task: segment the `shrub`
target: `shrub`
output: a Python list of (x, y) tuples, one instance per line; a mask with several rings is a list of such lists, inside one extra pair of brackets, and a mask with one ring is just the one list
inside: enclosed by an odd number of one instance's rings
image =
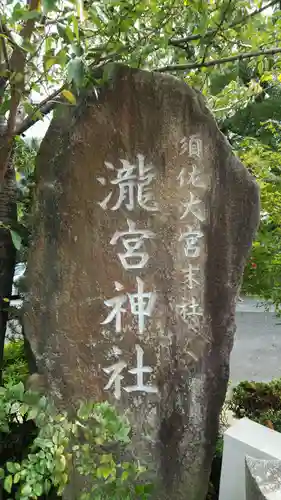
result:
[(273, 429), (277, 431), (277, 432), (281, 432), (281, 410), (275, 410), (271, 409), (266, 412), (261, 413), (260, 417), (256, 420), (261, 424), (264, 425)]
[(277, 379), (268, 383), (243, 381), (236, 386), (233, 390), (232, 396), (227, 405), (233, 412), (237, 418), (246, 417), (250, 418), (252, 420), (275, 429), (276, 431), (281, 431), (281, 379)]
[(3, 385), (17, 385), (20, 381), (24, 383), (29, 374), (27, 361), (26, 360), (24, 349), (24, 342), (21, 340), (15, 340), (5, 344), (4, 350), (3, 369), (2, 375), (3, 379)]
[[(20, 460), (14, 453), (8, 460), (6, 456), (0, 472), (5, 491), (13, 498), (21, 500), (38, 499), (55, 489), (60, 497), (69, 482), (73, 471), (78, 472), (86, 481), (90, 478), (91, 487), (81, 491), (81, 500), (94, 500), (148, 499), (150, 492), (150, 485), (145, 484), (142, 480), (144, 469), (132, 461), (122, 461), (120, 458), (130, 440), (130, 427), (125, 418), (118, 415), (115, 409), (106, 402), (98, 403), (82, 403), (74, 418), (70, 419), (66, 413), (58, 413), (53, 403), (46, 398), (24, 390), (24, 384), (20, 383), (15, 386), (0, 387), (0, 431), (8, 437), (15, 427), (30, 425), (28, 446)], [(1, 458), (3, 463), (3, 448)]]

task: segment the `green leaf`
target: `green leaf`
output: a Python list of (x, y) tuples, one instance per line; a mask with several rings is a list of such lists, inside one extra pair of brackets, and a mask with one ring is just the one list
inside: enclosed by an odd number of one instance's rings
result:
[[(138, 496), (138, 498), (143, 498), (143, 495), (148, 495), (149, 499), (154, 489), (154, 485), (149, 483), (146, 484), (139, 484), (135, 485), (135, 491)], [(147, 496), (144, 497), (147, 498)]]
[(83, 55), (83, 47), (81, 45), (77, 44), (72, 44), (72, 47), (71, 48), (73, 52), (73, 56), (72, 57), (76, 56), (77, 57), (82, 57)]
[(4, 479), (5, 475), (5, 472), (3, 468), (0, 468), (0, 479)]
[(9, 475), (5, 477), (4, 483), (4, 487), (5, 491), (9, 492), (7, 493), (11, 493), (11, 492), (13, 481), (13, 477), (10, 475)]
[(13, 80), (15, 83), (19, 83), (23, 81), (24, 77), (25, 76), (21, 73), (16, 73), (13, 79)]
[(44, 492), (47, 493), (50, 491), (51, 487), (51, 482), (47, 479), (45, 479), (44, 484)]
[(121, 476), (121, 481), (123, 482), (127, 480), (129, 476), (129, 473), (126, 471), (124, 471)]
[(41, 497), (43, 493), (43, 486), (39, 483), (38, 483), (33, 486), (33, 492), (38, 496), (36, 497)]
[(52, 11), (54, 11), (56, 8), (57, 0), (42, 0), (43, 10), (46, 13)]
[(65, 29), (65, 34), (67, 38), (70, 42), (73, 42), (74, 38), (74, 35), (69, 26), (66, 26)]
[(52, 50), (53, 38), (49, 36), (48, 36), (45, 41), (45, 52), (46, 54)]
[(257, 67), (259, 75), (262, 75), (264, 71), (264, 66), (263, 59), (262, 59), (258, 62)]
[(21, 405), (19, 409), (19, 412), (21, 416), (25, 416), (29, 409), (29, 406), (28, 405), (24, 403), (24, 404)]
[(14, 476), (13, 480), (14, 484), (16, 484), (20, 481), (21, 477), (21, 476), (20, 472), (16, 472), (16, 474)]
[(33, 420), (37, 417), (39, 409), (36, 407), (33, 408), (29, 411), (27, 416), (27, 420)]
[(76, 0), (76, 2), (77, 14), (81, 21), (82, 19), (83, 21), (84, 13), (83, 15), (84, 7), (84, 0)]
[(4, 396), (6, 393), (6, 388), (4, 387), (0, 387), (0, 396)]
[(72, 16), (72, 19), (73, 31), (77, 40), (79, 41), (79, 29), (78, 22), (75, 16)]
[(20, 406), (20, 402), (16, 401), (18, 402), (14, 402), (11, 407), (10, 412), (11, 414), (15, 414), (19, 412)]
[(11, 20), (12, 18), (12, 21), (16, 22), (22, 19), (23, 16), (25, 12), (25, 10), (21, 5), (19, 2), (17, 2), (13, 9), (12, 15)]
[(12, 230), (10, 230), (11, 237), (14, 245), (17, 250), (20, 250), (22, 243), (22, 239), (20, 235), (16, 232)]
[(58, 471), (63, 472), (65, 470), (66, 466), (66, 460), (64, 455), (63, 455), (57, 459), (56, 462), (56, 468)]
[(4, 115), (10, 108), (10, 106), (11, 100), (6, 97), (3, 103), (1, 104), (0, 109), (2, 115)]
[(103, 464), (107, 464), (111, 462), (112, 460), (112, 454), (104, 454), (102, 455), (101, 455), (100, 459), (100, 463)]
[(65, 66), (68, 60), (68, 56), (66, 51), (63, 49), (61, 49), (56, 55), (56, 60), (57, 64), (62, 65), (60, 66)]
[(19, 382), (19, 383), (13, 386), (8, 388), (9, 394), (11, 398), (18, 399), (20, 402), (23, 398), (24, 392), (24, 384), (21, 382)]
[(76, 103), (76, 99), (74, 95), (70, 91), (65, 89), (65, 90), (62, 91), (62, 95), (72, 104), (75, 105)]
[(15, 467), (13, 462), (7, 462), (6, 465), (8, 472), (10, 472), (12, 474), (16, 472)]
[(33, 115), (34, 111), (34, 107), (30, 102), (26, 101), (25, 100), (22, 104), (25, 112), (29, 115)]
[(22, 13), (22, 19), (26, 21), (29, 20), (36, 19), (40, 19), (42, 13), (36, 10), (29, 10)]
[(56, 57), (48, 57), (50, 58), (45, 58), (44, 61), (44, 65), (47, 72), (56, 62), (57, 62)]
[(21, 494), (28, 497), (32, 493), (32, 489), (30, 485), (31, 484), (26, 484), (22, 487), (21, 492)]
[(113, 471), (112, 467), (101, 466), (103, 467), (97, 467), (97, 477), (106, 479), (111, 475)]
[(10, 430), (9, 426), (7, 422), (1, 422), (0, 425), (0, 431), (4, 433), (9, 433), (10, 431)]
[(69, 82), (74, 82), (77, 87), (79, 87), (82, 85), (84, 78), (84, 66), (81, 58), (80, 57), (76, 57), (76, 58), (70, 60), (67, 67), (68, 79)]

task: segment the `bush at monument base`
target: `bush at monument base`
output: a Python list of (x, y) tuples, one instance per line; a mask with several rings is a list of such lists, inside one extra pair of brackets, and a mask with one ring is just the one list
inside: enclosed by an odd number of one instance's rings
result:
[[(32, 498), (41, 498), (52, 500), (59, 498), (57, 490), (62, 487), (70, 472), (69, 464), (55, 455), (60, 446), (65, 447), (68, 435), (70, 421), (64, 416), (60, 422), (50, 402), (36, 394), (25, 391), (22, 383), (12, 384), (13, 381), (26, 380), (28, 372), (22, 340), (5, 345), (5, 358), (3, 376), (7, 387), (0, 387), (0, 421), (2, 433), (2, 447), (0, 455), (0, 466), (4, 475), (5, 486), (8, 491), (4, 491), (3, 500), (13, 497), (21, 499)], [(281, 432), (281, 378), (267, 383), (243, 381), (233, 389), (232, 399), (226, 404), (238, 418), (246, 416), (251, 419)], [(77, 413), (83, 425), (89, 426), (89, 412), (93, 411), (99, 421), (98, 428), (106, 432), (106, 452), (101, 455), (105, 462), (108, 458), (108, 463), (101, 464), (105, 475), (116, 468), (117, 462), (109, 460), (108, 448), (112, 441), (129, 440), (130, 428), (124, 419), (119, 417), (114, 409), (108, 404), (97, 403), (97, 404), (88, 403)], [(137, 485), (138, 493), (134, 491), (134, 475), (139, 477), (134, 465), (130, 463), (126, 464), (127, 469), (123, 473), (122, 489), (114, 482), (102, 477), (97, 478), (98, 473), (91, 458), (89, 472), (104, 489), (102, 499), (121, 499), (126, 488), (133, 488), (128, 498), (149, 499), (151, 486), (147, 484)], [(207, 500), (217, 500), (218, 497), (223, 440), (222, 435), (218, 439), (213, 461)], [(22, 477), (27, 467), (27, 456), (30, 452), (33, 462), (30, 468), (31, 491), (29, 496), (25, 494), (30, 490), (28, 480)], [(56, 486), (51, 482), (52, 470), (58, 470)], [(38, 468), (44, 473), (40, 482), (36, 476)], [(83, 453), (87, 455), (88, 443), (84, 443)], [(42, 496), (44, 488), (51, 490)], [(24, 496), (19, 491), (25, 486)], [(59, 438), (53, 438), (57, 431)], [(90, 440), (89, 450), (93, 451)], [(35, 491), (32, 486), (33, 481), (36, 486)], [(85, 500), (92, 498), (87, 494)], [(117, 440), (113, 437), (117, 432)], [(65, 456), (65, 451), (59, 456)], [(41, 437), (45, 438), (40, 442)], [(76, 453), (82, 450), (77, 449)], [(128, 481), (132, 478), (133, 482)]]
[[(2, 433), (2, 447), (0, 451), (0, 467), (2, 471), (2, 485), (8, 476), (14, 478), (17, 482), (12, 483), (10, 478), (6, 480), (5, 485), (8, 491), (3, 490), (3, 500), (10, 499), (12, 493), (14, 498), (31, 498), (20, 496), (20, 486), (22, 482), (18, 481), (19, 475), (23, 474), (23, 463), (29, 453), (34, 452), (32, 456), (36, 458), (33, 466), (34, 470), (42, 467), (38, 449), (34, 448), (39, 433), (44, 427), (37, 424), (40, 418), (40, 411), (44, 412), (45, 398), (41, 398), (37, 393), (25, 391), (21, 382), (30, 387), (29, 381), (32, 377), (28, 376), (28, 366), (25, 356), (23, 340), (16, 340), (5, 345), (3, 376), (4, 387), (0, 387), (0, 422)], [(217, 500), (217, 482), (219, 478), (216, 468), (212, 473), (207, 500)], [(57, 492), (58, 487), (51, 486), (49, 492), (39, 496), (32, 490), (32, 498), (55, 500), (62, 497)], [(149, 484), (139, 484), (137, 495), (128, 498), (138, 498), (138, 500), (149, 499), (151, 487)], [(121, 498), (117, 487), (115, 492), (103, 497), (103, 500)], [(48, 470), (45, 478), (43, 475), (44, 485), (47, 490), (50, 485), (49, 481), (51, 474)], [(221, 460), (222, 450), (217, 450), (213, 461), (219, 464)], [(21, 415), (17, 419), (16, 407), (19, 413), (26, 409), (26, 415)], [(46, 448), (52, 443), (52, 439), (46, 438), (45, 444)], [(41, 492), (41, 487), (36, 483), (37, 494)], [(49, 467), (53, 466), (54, 454)], [(113, 425), (116, 419), (112, 420), (108, 425)], [(29, 400), (28, 408), (23, 405)], [(114, 409), (112, 414), (117, 417)], [(38, 415), (36, 409), (38, 404)], [(213, 477), (215, 486), (212, 483)], [(28, 486), (25, 491), (29, 490)]]
[(281, 379), (276, 379), (268, 383), (249, 381), (242, 381), (234, 388), (231, 399), (227, 404), (228, 408), (233, 411), (234, 415), (238, 418), (247, 417), (254, 421), (267, 426), (281, 433)]
[[(103, 500), (127, 498), (150, 499), (151, 486), (140, 481), (144, 469), (128, 462), (121, 465), (110, 451), (113, 443), (116, 453), (116, 442), (124, 448), (129, 442), (130, 427), (125, 420), (117, 415), (116, 410), (107, 403), (87, 403), (81, 406), (77, 413), (78, 421), (70, 421), (66, 415), (58, 415), (51, 402), (35, 393), (24, 390), (23, 383), (12, 386), (0, 388), (0, 422), (3, 439), (0, 457), (1, 473), (5, 487), (4, 499), (10, 497), (22, 499), (31, 498), (58, 499), (68, 481), (71, 470), (69, 461), (70, 456), (66, 450), (71, 434), (83, 436), (85, 441), (73, 447), (72, 452), (78, 460), (77, 464), (85, 475), (90, 475), (93, 480), (95, 493), (84, 492), (81, 496), (81, 500), (98, 498), (99, 491)], [(234, 412), (236, 416), (245, 416), (279, 431), (281, 427), (281, 380), (277, 379), (269, 383), (261, 383), (244, 381), (234, 388), (232, 398), (228, 405)], [(222, 455), (222, 438), (219, 437), (213, 462), (210, 484), (207, 500), (218, 500), (220, 470)], [(19, 357), (20, 347), (19, 343), (10, 347), (7, 357), (11, 364), (11, 353), (16, 353), (13, 371), (16, 374), (16, 364)]]
[(82, 403), (72, 420), (64, 413), (58, 413), (50, 400), (30, 391), (26, 391), (22, 382), (14, 386), (0, 387), (0, 430), (2, 434), (2, 447), (0, 455), (0, 473), (4, 490), (4, 498), (13, 498), (21, 500), (45, 498), (51, 499), (60, 498), (72, 474), (72, 466), (82, 477), (91, 479), (91, 487), (81, 491), (80, 500), (103, 499), (148, 499), (152, 488), (142, 480), (146, 469), (137, 463), (120, 460), (120, 456), (125, 450), (130, 441), (129, 435), (131, 430), (125, 418), (118, 415), (115, 409), (106, 402), (98, 403)]

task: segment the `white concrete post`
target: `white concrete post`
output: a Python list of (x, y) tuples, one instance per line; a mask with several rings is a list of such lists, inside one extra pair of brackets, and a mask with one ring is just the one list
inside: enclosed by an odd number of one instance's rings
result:
[(219, 500), (246, 500), (245, 483), (245, 460), (246, 456), (262, 459), (277, 459), (281, 460), (281, 434), (246, 418), (238, 421), (224, 433), (224, 445)]

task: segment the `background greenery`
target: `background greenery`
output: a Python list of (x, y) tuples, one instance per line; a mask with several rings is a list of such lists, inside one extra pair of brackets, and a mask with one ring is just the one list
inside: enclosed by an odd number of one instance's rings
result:
[(29, 372), (27, 361), (25, 356), (24, 345), (22, 340), (9, 342), (5, 346), (4, 354), (3, 373), (3, 382), (4, 386), (10, 386), (18, 384), (20, 382), (25, 383), (28, 376)]

